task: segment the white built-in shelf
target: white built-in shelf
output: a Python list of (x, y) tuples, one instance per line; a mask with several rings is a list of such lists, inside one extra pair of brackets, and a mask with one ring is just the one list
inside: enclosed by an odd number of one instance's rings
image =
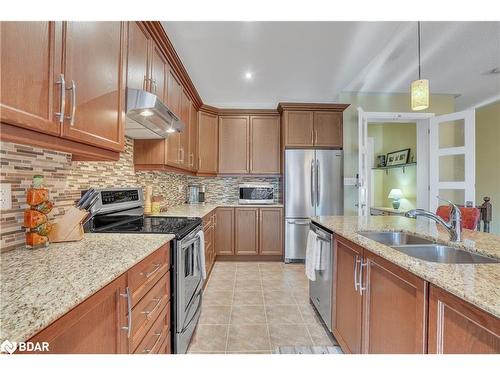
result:
[(388, 166), (382, 167), (373, 167), (372, 170), (385, 170), (386, 172), (387, 173), (389, 169), (397, 169), (402, 168), (403, 170), (403, 172), (405, 172), (405, 168), (408, 167), (416, 166), (416, 162), (410, 162), (412, 163), (408, 163), (399, 165)]

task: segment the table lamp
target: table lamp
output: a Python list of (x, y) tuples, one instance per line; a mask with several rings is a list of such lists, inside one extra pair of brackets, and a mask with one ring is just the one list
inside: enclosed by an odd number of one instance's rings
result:
[(399, 189), (391, 189), (390, 194), (389, 192), (388, 198), (393, 200), (392, 203), (393, 208), (397, 210), (400, 206), (400, 199), (403, 198), (403, 195), (401, 190)]

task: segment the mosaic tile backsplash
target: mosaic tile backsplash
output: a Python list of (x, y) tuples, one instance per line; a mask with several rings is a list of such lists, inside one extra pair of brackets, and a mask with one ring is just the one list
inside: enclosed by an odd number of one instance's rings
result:
[(276, 198), (280, 200), (280, 178), (218, 177), (214, 178), (200, 177), (189, 177), (180, 174), (161, 172), (135, 172), (133, 165), (133, 139), (126, 139), (125, 149), (117, 162), (88, 162), (72, 161), (70, 154), (0, 141), (0, 183), (10, 183), (12, 192), (12, 210), (0, 210), (0, 250), (5, 251), (24, 244), (23, 211), (28, 206), (24, 203), (26, 189), (31, 186), (33, 175), (40, 174), (44, 176), (45, 186), (50, 190), (50, 199), (54, 201), (55, 207), (49, 216), (55, 217), (60, 215), (80, 197), (80, 191), (92, 187), (100, 187), (153, 186), (153, 194), (163, 196), (165, 205), (170, 206), (185, 203), (187, 183), (202, 183), (206, 185), (206, 198), (208, 202), (232, 202), (238, 199), (238, 186), (239, 182), (262, 181), (271, 183), (275, 186)]

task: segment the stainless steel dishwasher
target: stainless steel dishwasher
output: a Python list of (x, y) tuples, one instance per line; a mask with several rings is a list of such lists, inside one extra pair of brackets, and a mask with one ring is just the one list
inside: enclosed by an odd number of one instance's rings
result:
[(332, 324), (332, 303), (333, 271), (333, 234), (311, 222), (310, 229), (317, 234), (321, 248), (323, 263), (323, 269), (315, 271), (316, 281), (309, 281), (309, 294), (310, 300), (320, 315), (323, 321), (330, 330), (331, 332)]

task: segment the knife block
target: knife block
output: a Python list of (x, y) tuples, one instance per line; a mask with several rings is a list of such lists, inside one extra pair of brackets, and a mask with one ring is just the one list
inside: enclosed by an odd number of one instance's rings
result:
[(79, 209), (73, 206), (66, 211), (64, 215), (55, 220), (54, 226), (49, 235), (49, 241), (54, 243), (59, 242), (79, 241), (83, 239), (84, 233), (82, 223), (88, 215), (88, 211)]

